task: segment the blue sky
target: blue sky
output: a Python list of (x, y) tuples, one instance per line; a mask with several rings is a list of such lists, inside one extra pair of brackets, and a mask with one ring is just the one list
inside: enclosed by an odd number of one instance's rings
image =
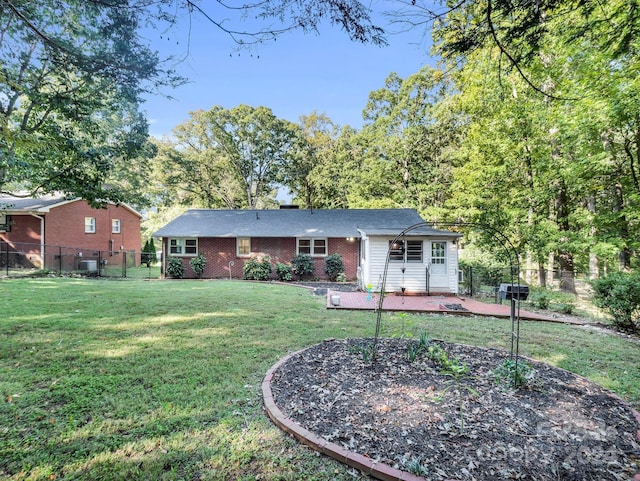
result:
[(189, 118), (189, 112), (196, 110), (207, 110), (217, 104), (229, 109), (241, 104), (270, 107), (277, 117), (297, 122), (301, 115), (307, 115), (315, 110), (328, 116), (334, 123), (358, 127), (362, 125), (361, 113), (366, 104), (369, 92), (383, 87), (388, 73), (395, 72), (404, 78), (416, 72), (427, 63), (432, 63), (428, 55), (428, 48), (422, 40), (421, 32), (389, 35), (387, 47), (360, 44), (349, 40), (348, 36), (337, 27), (326, 25), (319, 34), (298, 32), (284, 34), (275, 41), (259, 46), (256, 50), (236, 52), (234, 42), (201, 17), (193, 21), (189, 44), (185, 21), (182, 31), (167, 32), (161, 40), (158, 33), (150, 32), (147, 36), (153, 39), (152, 45), (164, 57), (173, 54), (187, 58), (174, 64), (178, 72), (189, 79), (189, 83), (174, 90), (164, 92), (175, 99), (167, 99), (160, 96), (150, 96), (143, 106), (150, 124), (150, 133), (155, 136), (170, 135), (172, 128)]

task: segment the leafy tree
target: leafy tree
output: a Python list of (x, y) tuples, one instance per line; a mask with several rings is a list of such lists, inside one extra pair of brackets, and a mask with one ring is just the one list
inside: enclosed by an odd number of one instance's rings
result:
[(141, 254), (141, 263), (147, 266), (147, 267), (151, 267), (156, 261), (156, 250), (153, 238), (151, 238), (146, 241)]
[(362, 153), (364, 149), (364, 145), (358, 131), (348, 126), (344, 126), (327, 154), (317, 158), (318, 162), (309, 173), (306, 181), (313, 187), (314, 197), (315, 208), (343, 208), (356, 207), (350, 201), (359, 178), (360, 172), (363, 168)]
[[(271, 0), (244, 4), (240, 7), (216, 1), (216, 7), (225, 9), (218, 15), (213, 14), (204, 6), (192, 0), (186, 0), (185, 4), (189, 11), (201, 14), (217, 28), (228, 34), (230, 38), (240, 46), (245, 47), (276, 39), (285, 32), (301, 29), (306, 32), (318, 33), (321, 25), (327, 21), (339, 27), (354, 41), (379, 45), (386, 45), (383, 29), (373, 24), (370, 9), (358, 0)], [(265, 21), (266, 25), (252, 30), (245, 30), (240, 25), (248, 18)], [(172, 5), (175, 0), (167, 0), (166, 3)]]
[(293, 158), (295, 145), (298, 139), (298, 130), (293, 123), (276, 118), (269, 108), (241, 105), (232, 109), (227, 109), (217, 106), (208, 111), (193, 112), (191, 118), (173, 130), (178, 143), (172, 146), (164, 144), (162, 151), (162, 159), (156, 164), (160, 169), (160, 176), (174, 192), (180, 192), (185, 203), (196, 202), (204, 207), (248, 208), (253, 209), (268, 205), (273, 197), (277, 184)]
[(296, 145), (295, 153), (288, 166), (283, 172), (283, 183), (293, 195), (295, 202), (303, 207), (308, 208), (317, 207), (323, 203), (318, 198), (318, 188), (313, 172), (322, 169), (325, 164), (334, 162), (335, 142), (338, 135), (338, 127), (325, 115), (314, 111), (309, 115), (300, 117), (300, 128), (298, 141)]
[[(457, 106), (466, 125), (465, 137), (456, 154), (459, 166), (454, 173), (456, 181), (449, 205), (459, 219), (488, 224), (508, 233), (512, 243), (526, 252), (528, 260), (538, 265), (541, 281), (546, 280), (542, 267), (549, 259), (549, 266), (561, 271), (563, 288), (572, 291), (574, 271), (597, 268), (597, 256), (610, 263), (612, 250), (620, 249), (621, 268), (629, 268), (635, 244), (637, 200), (633, 174), (637, 161), (634, 152), (635, 72), (633, 57), (612, 60), (611, 54), (601, 50), (597, 42), (587, 37), (572, 45), (559, 21), (549, 19), (549, 30), (535, 57), (526, 62), (528, 76), (551, 96), (541, 96), (533, 90), (518, 72), (505, 73), (492, 67), (500, 61), (501, 50), (490, 46), (467, 56), (464, 65), (455, 75), (459, 91), (451, 105)], [(570, 91), (575, 99), (560, 99)], [(562, 21), (571, 22), (573, 17), (568, 14)]]
[(247, 206), (240, 182), (224, 155), (210, 145), (210, 140), (201, 128), (203, 111), (193, 112), (191, 118), (174, 128), (174, 141), (155, 141), (159, 152), (152, 162), (153, 181), (150, 190), (157, 205), (167, 206), (180, 205), (191, 207), (233, 209)]
[(0, 89), (3, 93), (0, 99), (0, 192), (28, 191), (28, 195), (59, 191), (84, 198), (94, 205), (109, 200), (117, 201), (130, 200), (137, 173), (145, 170), (144, 161), (154, 153), (147, 140), (147, 121), (138, 109), (142, 93), (178, 83), (180, 79), (160, 68), (159, 59), (145, 44), (137, 32), (144, 12), (122, 7), (121, 3), (74, 0), (67, 2), (44, 0), (39, 2), (3, 1), (0, 13)]
[[(550, 98), (576, 98), (569, 90), (550, 92), (546, 87), (547, 79), (536, 79), (529, 68), (533, 62), (546, 52), (550, 38), (555, 39), (555, 46), (561, 49), (578, 44), (586, 40), (615, 60), (634, 53), (637, 47), (637, 32), (640, 21), (640, 10), (621, 0), (614, 0), (604, 4), (598, 0), (537, 0), (533, 2), (513, 2), (509, 0), (464, 0), (453, 4), (445, 2), (435, 6), (426, 0), (411, 1), (411, 7), (395, 9), (390, 15), (399, 23), (404, 23), (406, 28), (419, 28), (432, 27), (437, 51), (450, 62), (460, 66), (477, 52), (492, 50), (498, 52), (492, 67), (504, 73), (514, 72), (533, 90)], [(559, 75), (552, 77), (555, 82), (561, 79)]]
[(369, 142), (365, 155), (365, 163), (372, 167), (363, 169), (358, 188), (370, 190), (365, 196), (387, 197), (389, 206), (413, 206), (426, 213), (428, 217), (436, 217), (450, 194), (449, 188), (452, 182), (452, 159), (449, 150), (457, 137), (459, 131), (454, 120), (447, 109), (442, 108), (445, 99), (451, 88), (451, 81), (442, 72), (426, 66), (419, 72), (403, 80), (394, 72), (387, 77), (384, 88), (371, 92), (363, 116), (366, 122), (361, 134)]

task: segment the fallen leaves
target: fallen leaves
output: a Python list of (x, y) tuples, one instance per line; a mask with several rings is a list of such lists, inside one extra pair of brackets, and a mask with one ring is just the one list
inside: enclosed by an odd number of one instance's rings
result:
[[(449, 354), (470, 365), (469, 376), (464, 385), (452, 386), (450, 376), (443, 376), (429, 360), (420, 358), (413, 363), (407, 361), (407, 341), (400, 339), (380, 341), (378, 361), (373, 366), (363, 362), (351, 346), (363, 340), (329, 341), (313, 347), (291, 358), (276, 371), (271, 386), (275, 401), (284, 413), (306, 428), (332, 442), (386, 464), (407, 470), (414, 461), (427, 470), (431, 480), (458, 479), (488, 480), (497, 478), (551, 480), (564, 479), (607, 480), (630, 479), (640, 467), (637, 454), (640, 450), (635, 436), (638, 426), (628, 407), (593, 383), (547, 365), (535, 363), (537, 382), (534, 389), (506, 390), (495, 384), (492, 371), (508, 355), (500, 351), (439, 343)], [(460, 429), (460, 416), (464, 417), (464, 431)], [(471, 396), (469, 388), (478, 394)]]

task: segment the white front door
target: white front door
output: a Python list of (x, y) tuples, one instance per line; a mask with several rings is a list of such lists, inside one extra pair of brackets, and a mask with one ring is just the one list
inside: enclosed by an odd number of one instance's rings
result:
[(442, 241), (432, 241), (431, 244), (430, 273), (432, 277), (442, 276), (446, 276), (447, 272), (446, 253), (446, 242)]

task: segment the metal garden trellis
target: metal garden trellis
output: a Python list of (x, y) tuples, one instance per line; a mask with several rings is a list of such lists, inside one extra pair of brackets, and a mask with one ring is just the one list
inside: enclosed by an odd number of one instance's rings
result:
[[(375, 334), (372, 349), (372, 362), (375, 362), (377, 354), (377, 346), (380, 334), (382, 320), (383, 304), (385, 293), (385, 288), (389, 264), (390, 256), (393, 246), (398, 244), (398, 241), (402, 239), (409, 233), (421, 227), (464, 227), (481, 229), (491, 234), (494, 239), (499, 239), (502, 246), (505, 250), (510, 263), (510, 283), (513, 291), (516, 284), (514, 281), (514, 266), (516, 275), (519, 276), (520, 266), (518, 251), (505, 234), (491, 226), (479, 223), (453, 222), (425, 222), (415, 224), (405, 229), (397, 235), (390, 244), (387, 252), (384, 270), (380, 287), (380, 292), (376, 311), (377, 315)], [(514, 309), (514, 299), (511, 300), (512, 305), (510, 318), (511, 322), (511, 341), (510, 356), (515, 362), (515, 367), (514, 376), (516, 376), (518, 371), (520, 331), (520, 303), (518, 298), (517, 309)]]

